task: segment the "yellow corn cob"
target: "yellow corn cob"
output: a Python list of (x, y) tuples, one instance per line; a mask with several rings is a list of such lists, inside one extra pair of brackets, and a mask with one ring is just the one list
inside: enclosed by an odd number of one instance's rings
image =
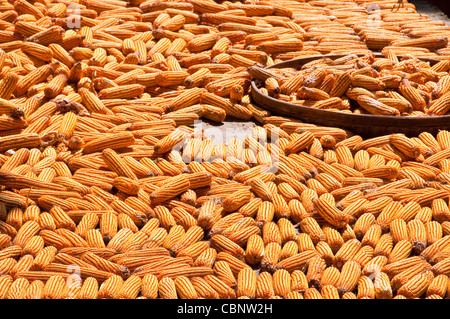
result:
[(252, 269), (248, 268), (243, 268), (238, 274), (237, 278), (237, 282), (236, 293), (237, 297), (248, 296), (246, 297), (254, 298), (256, 295), (256, 289), (257, 277), (255, 273)]
[(348, 217), (333, 205), (324, 200), (322, 196), (313, 201), (315, 208), (321, 217), (323, 218), (332, 225), (338, 228), (343, 228), (348, 222)]
[(293, 256), (285, 259), (281, 261), (276, 264), (274, 269), (275, 271), (279, 269), (284, 269), (291, 273), (296, 270), (299, 270), (306, 266), (306, 265), (313, 257), (317, 256), (317, 252), (316, 252), (312, 250), (308, 250)]
[(7, 100), (10, 98), (15, 90), (19, 80), (19, 76), (17, 74), (13, 73), (7, 73), (2, 79), (0, 82), (0, 98)]
[(303, 47), (303, 41), (299, 39), (292, 38), (292, 39), (277, 40), (269, 41), (265, 41), (257, 45), (257, 49), (265, 52), (269, 54), (287, 52), (298, 51), (302, 49)]
[(407, 298), (419, 297), (424, 293), (425, 293), (428, 287), (432, 281), (434, 277), (431, 271), (425, 271), (425, 272), (418, 274), (413, 277), (397, 291), (397, 294), (403, 295)]
[(357, 99), (358, 104), (367, 111), (372, 114), (377, 115), (381, 115), (396, 116), (400, 115), (400, 112), (396, 109), (388, 106), (371, 97), (363, 95), (359, 95)]

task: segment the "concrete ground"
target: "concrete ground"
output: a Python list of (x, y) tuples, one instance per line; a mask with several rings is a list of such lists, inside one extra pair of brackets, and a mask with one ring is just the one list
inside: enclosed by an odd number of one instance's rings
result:
[(432, 4), (425, 0), (409, 0), (409, 2), (414, 4), (416, 7), (416, 11), (423, 14), (427, 15), (433, 20), (444, 21), (446, 24), (450, 26), (450, 18), (436, 6)]

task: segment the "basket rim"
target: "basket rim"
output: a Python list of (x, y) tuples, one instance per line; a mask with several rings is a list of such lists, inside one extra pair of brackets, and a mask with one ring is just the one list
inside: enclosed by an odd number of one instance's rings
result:
[[(382, 125), (386, 128), (386, 119), (390, 122), (395, 122), (395, 124), (411, 126), (412, 125), (423, 127), (436, 128), (437, 121), (449, 120), (450, 125), (450, 115), (434, 116), (389, 116), (366, 114), (359, 114), (339, 112), (323, 109), (316, 109), (306, 106), (283, 101), (267, 95), (263, 94), (257, 86), (257, 79), (252, 79), (251, 84), (253, 95), (255, 94), (260, 101), (265, 101), (270, 102), (275, 105), (292, 108), (293, 113), (294, 112), (298, 111), (299, 115), (302, 111), (306, 111), (312, 115), (314, 112), (316, 116), (326, 116), (336, 118), (337, 121), (347, 121), (350, 123), (356, 120), (359, 122), (365, 121), (368, 123), (358, 123), (361, 125), (365, 124), (378, 125)], [(281, 67), (286, 67), (286, 65), (297, 64), (300, 66), (306, 63), (300, 63), (306, 60), (311, 61), (323, 58), (330, 58), (335, 59), (347, 56), (349, 54), (329, 54), (325, 55), (317, 55), (292, 59), (280, 62), (264, 68), (267, 69)], [(432, 65), (439, 62), (441, 60), (426, 58), (418, 58), (423, 61), (428, 62)], [(272, 109), (266, 102), (264, 105), (258, 105), (266, 109)], [(383, 53), (374, 52), (376, 57), (384, 57)], [(354, 54), (358, 56), (364, 56), (364, 54)], [(296, 119), (302, 119), (302, 117), (300, 116)], [(399, 56), (397, 57), (401, 58), (404, 56)]]

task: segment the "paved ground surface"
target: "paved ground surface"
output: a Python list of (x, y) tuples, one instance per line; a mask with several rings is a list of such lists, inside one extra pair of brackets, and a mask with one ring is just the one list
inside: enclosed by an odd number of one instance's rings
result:
[(446, 15), (437, 7), (429, 3), (428, 1), (424, 0), (409, 0), (409, 2), (414, 4), (416, 7), (416, 11), (420, 13), (428, 15), (432, 20), (438, 20), (443, 21), (448, 25), (450, 26), (450, 18)]
[[(205, 134), (210, 138), (215, 139), (215, 143), (225, 143), (234, 138), (239, 137), (242, 141), (246, 136), (250, 136), (251, 130), (255, 125), (255, 123), (251, 122), (228, 121), (219, 125), (210, 125), (205, 123), (201, 123), (201, 124), (205, 130)], [(431, 5), (428, 1), (424, 0), (409, 0), (409, 2), (416, 5), (416, 11), (420, 13), (428, 15), (432, 20), (438, 20), (445, 21), (450, 27), (450, 18), (443, 13), (438, 7)]]

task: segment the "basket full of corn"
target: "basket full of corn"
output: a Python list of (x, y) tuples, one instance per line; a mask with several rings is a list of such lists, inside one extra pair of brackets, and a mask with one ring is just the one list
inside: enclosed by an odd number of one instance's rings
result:
[[(366, 299), (447, 298), (450, 273), (450, 131), (446, 129), (450, 84), (446, 25), (420, 14), (406, 0), (400, 8), (397, 0), (326, 1), (258, 0), (236, 1), (191, 0), (34, 0), (0, 0), (0, 299)], [(213, 139), (208, 129), (236, 119), (252, 124), (250, 132), (225, 141)], [(386, 130), (402, 127), (391, 120), (409, 121), (413, 136)], [(349, 124), (368, 134), (385, 125), (373, 138), (347, 130)], [(441, 121), (440, 125), (421, 126), (422, 121)], [(305, 121), (296, 116), (315, 112)]]
[(435, 133), (442, 129), (449, 129), (450, 96), (447, 88), (450, 77), (449, 72), (450, 62), (446, 60), (421, 59), (413, 56), (398, 56), (389, 51), (386, 56), (379, 53), (339, 55), (330, 55), (302, 58), (281, 62), (264, 69), (254, 65), (248, 69), (255, 76), (252, 85), (252, 96), (257, 104), (279, 114), (299, 119), (309, 123), (340, 127), (365, 136), (374, 136), (389, 132), (416, 135), (424, 131)]

